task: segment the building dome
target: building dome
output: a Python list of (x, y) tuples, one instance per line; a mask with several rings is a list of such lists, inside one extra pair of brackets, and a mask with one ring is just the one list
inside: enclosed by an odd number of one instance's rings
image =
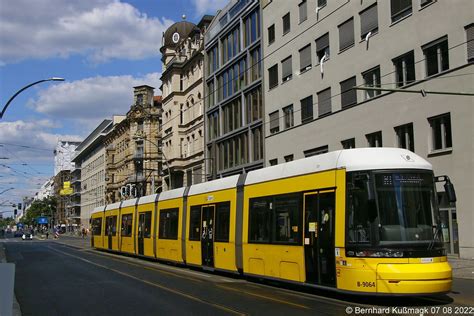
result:
[(161, 50), (162, 52), (166, 48), (174, 49), (177, 45), (180, 40), (187, 37), (194, 30), (199, 31), (196, 25), (190, 22), (185, 21), (181, 21), (175, 23), (171, 26), (164, 32)]

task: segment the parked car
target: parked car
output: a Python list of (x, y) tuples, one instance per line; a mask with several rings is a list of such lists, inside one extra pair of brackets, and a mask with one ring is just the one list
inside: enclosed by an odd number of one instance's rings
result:
[(33, 239), (33, 235), (31, 233), (27, 232), (25, 232), (22, 236), (22, 240), (31, 240)]
[(14, 232), (14, 237), (22, 237), (23, 235), (23, 231), (20, 231), (18, 230)]

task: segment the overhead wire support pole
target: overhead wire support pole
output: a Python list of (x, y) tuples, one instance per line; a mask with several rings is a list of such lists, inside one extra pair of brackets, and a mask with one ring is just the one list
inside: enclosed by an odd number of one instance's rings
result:
[(474, 93), (462, 92), (439, 91), (431, 91), (422, 89), (418, 90), (414, 90), (397, 88), (389, 88), (367, 87), (353, 87), (353, 89), (358, 90), (373, 91), (377, 91), (384, 92), (382, 91), (391, 92), (416, 93), (420, 94), (423, 96), (425, 96), (429, 94), (446, 95), (467, 96), (474, 96)]
[(49, 81), (62, 81), (66, 80), (64, 78), (52, 77), (52, 78), (40, 80), (32, 83), (22, 88), (13, 95), (8, 101), (0, 114), (0, 119), (2, 119), (5, 112), (9, 105), (17, 95), (34, 85), (44, 82)]

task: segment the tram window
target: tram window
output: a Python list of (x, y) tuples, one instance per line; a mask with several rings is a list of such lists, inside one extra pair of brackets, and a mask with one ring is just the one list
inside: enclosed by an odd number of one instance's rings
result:
[(122, 215), (121, 235), (123, 237), (131, 237), (132, 235), (132, 225), (133, 215), (129, 214), (127, 215)]
[(275, 218), (273, 221), (275, 229), (274, 234), (274, 241), (277, 243), (299, 243), (301, 232), (301, 224), (300, 213), (301, 207), (300, 194), (294, 194), (275, 197), (274, 201), (275, 207)]
[(351, 243), (360, 243), (358, 242), (366, 243), (370, 242), (370, 224), (374, 219), (375, 215), (371, 215), (369, 209), (372, 209), (369, 204), (374, 204), (369, 200), (368, 179), (368, 175), (364, 174), (348, 174), (348, 198), (347, 202), (348, 222), (348, 241)]
[(270, 239), (272, 210), (272, 197), (264, 197), (262, 198), (255, 198), (250, 200), (249, 225), (249, 242), (269, 243)]
[(102, 227), (102, 218), (94, 218), (92, 222), (92, 232), (94, 236), (99, 236), (101, 235)]
[(201, 216), (201, 207), (199, 206), (193, 206), (191, 207), (190, 216), (189, 240), (199, 241), (200, 239)]
[(174, 208), (172, 209), (160, 210), (159, 236), (160, 239), (177, 239), (178, 233), (178, 208)]
[(143, 226), (144, 232), (143, 237), (146, 238), (150, 238), (151, 236), (151, 228), (152, 216), (152, 212), (150, 211), (144, 213), (144, 228)]
[(117, 220), (117, 216), (108, 216), (106, 219), (105, 235), (110, 236), (115, 236), (116, 234), (116, 228)]
[(229, 240), (230, 215), (230, 202), (224, 202), (222, 203), (218, 203), (216, 207), (216, 214), (215, 237), (215, 241), (220, 242), (228, 242)]

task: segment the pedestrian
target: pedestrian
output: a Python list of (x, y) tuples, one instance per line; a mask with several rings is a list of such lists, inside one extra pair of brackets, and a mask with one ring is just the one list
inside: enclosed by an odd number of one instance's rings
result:
[(49, 232), (50, 231), (46, 230), (46, 239), (50, 238), (49, 237)]
[(82, 233), (81, 231), (82, 235), (83, 240), (85, 237), (85, 228), (82, 228)]

